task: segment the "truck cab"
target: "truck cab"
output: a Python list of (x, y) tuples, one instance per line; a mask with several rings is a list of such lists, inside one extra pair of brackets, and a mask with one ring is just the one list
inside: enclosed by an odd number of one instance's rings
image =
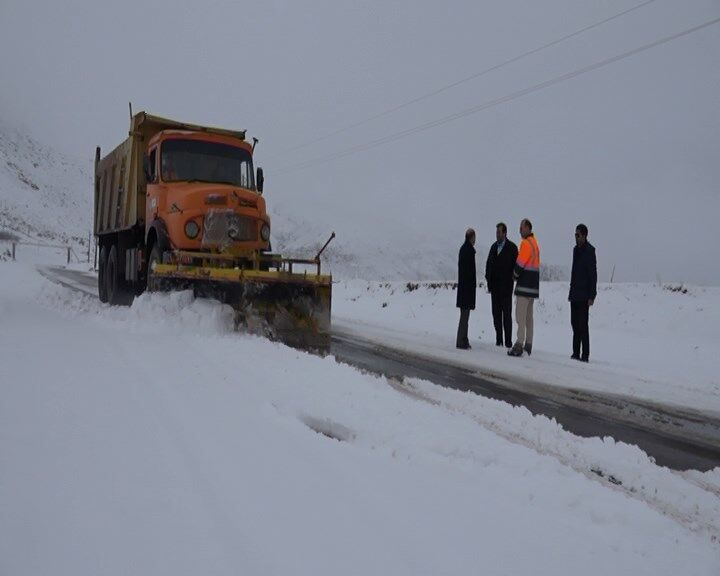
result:
[(236, 255), (269, 249), (270, 221), (262, 194), (263, 176), (260, 168), (256, 174), (253, 167), (252, 148), (248, 143), (233, 136), (186, 130), (161, 130), (149, 140), (143, 160), (146, 183), (145, 221), (146, 225), (146, 244), (149, 250), (162, 237), (166, 249), (197, 251), (221, 252)]

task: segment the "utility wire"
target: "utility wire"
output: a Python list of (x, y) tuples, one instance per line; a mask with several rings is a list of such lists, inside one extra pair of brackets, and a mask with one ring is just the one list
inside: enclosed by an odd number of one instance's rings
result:
[(276, 174), (285, 174), (308, 168), (318, 164), (326, 163), (340, 158), (403, 138), (482, 111), (544, 89), (617, 62), (709, 27), (720, 23), (720, 17), (701, 24), (607, 59), (595, 63), (507, 95), (405, 130), (361, 144), (357, 145), (335, 153), (277, 170)]
[(334, 136), (378, 119), (447, 91), (451, 89), (504, 67), (575, 37), (639, 9), (656, 1), (657, 0), (647, 0), (639, 4), (609, 17), (584, 27), (574, 32), (509, 59), (466, 77), (409, 100), (396, 106), (368, 117), (287, 149), (281, 151), (274, 155), (269, 156), (268, 159), (272, 159), (325, 140)]

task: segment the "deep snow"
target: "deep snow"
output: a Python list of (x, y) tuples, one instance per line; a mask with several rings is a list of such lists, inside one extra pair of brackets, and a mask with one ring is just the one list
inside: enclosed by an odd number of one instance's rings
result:
[[(632, 574), (717, 574), (720, 567), (720, 478), (717, 472), (680, 474), (654, 465), (640, 450), (605, 439), (581, 439), (568, 434), (555, 423), (501, 403), (415, 381), (392, 382), (255, 337), (232, 333), (229, 310), (212, 301), (193, 300), (188, 293), (143, 296), (129, 309), (109, 307), (43, 280), (31, 267), (0, 262), (0, 570), (3, 574), (250, 573), (277, 574), (461, 573)], [(593, 466), (622, 479), (618, 487), (590, 472)]]

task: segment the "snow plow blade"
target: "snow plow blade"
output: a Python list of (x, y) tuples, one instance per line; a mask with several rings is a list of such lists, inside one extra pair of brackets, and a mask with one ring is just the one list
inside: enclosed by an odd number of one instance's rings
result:
[(151, 290), (163, 291), (192, 289), (196, 297), (212, 298), (231, 306), (235, 312), (235, 323), (237, 328), (294, 346), (309, 348), (323, 348), (328, 346), (330, 341), (332, 276), (315, 273), (296, 273), (280, 270), (239, 269), (210, 266), (199, 266), (157, 263), (154, 267)]

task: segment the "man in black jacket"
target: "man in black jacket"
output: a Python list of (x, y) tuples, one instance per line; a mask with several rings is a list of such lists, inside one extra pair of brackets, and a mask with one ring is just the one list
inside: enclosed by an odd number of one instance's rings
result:
[(493, 320), (496, 333), (496, 345), (501, 347), (504, 343), (507, 348), (512, 348), (512, 304), (513, 282), (513, 270), (518, 254), (518, 247), (507, 238), (507, 229), (506, 224), (501, 222), (496, 227), (496, 241), (490, 248), (486, 264), (485, 276), (488, 288), (491, 295)]
[(470, 228), (465, 232), (465, 241), (459, 250), (457, 295), (456, 306), (461, 310), (456, 342), (456, 347), (460, 349), (471, 349), (468, 337), (468, 325), (470, 310), (475, 310), (477, 282), (474, 245), (476, 238), (475, 231)]
[(571, 309), (571, 323), (573, 331), (573, 353), (571, 358), (585, 362), (589, 362), (589, 307), (593, 305), (597, 292), (597, 269), (595, 248), (587, 241), (588, 229), (584, 224), (579, 224), (575, 231), (576, 244), (574, 248), (569, 297)]

